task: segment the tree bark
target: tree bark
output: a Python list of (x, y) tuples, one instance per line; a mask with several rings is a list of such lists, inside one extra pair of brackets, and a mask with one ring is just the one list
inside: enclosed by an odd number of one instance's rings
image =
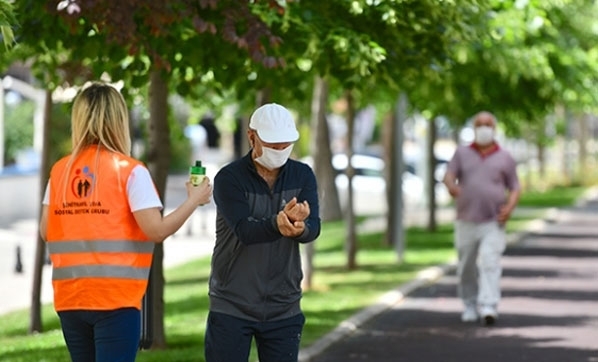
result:
[(259, 90), (256, 95), (256, 108), (260, 107), (261, 106), (270, 102), (271, 97), (271, 93), (269, 88), (264, 88), (260, 90)]
[(346, 233), (347, 268), (351, 270), (357, 268), (357, 262), (356, 258), (357, 254), (357, 240), (354, 209), (353, 186), (353, 181), (354, 169), (352, 164), (353, 150), (353, 142), (355, 115), (356, 114), (354, 100), (351, 90), (349, 90), (345, 92), (345, 96), (347, 105), (347, 113), (346, 117), (348, 125), (347, 132), (347, 148), (346, 153), (348, 162), (347, 163), (346, 175), (348, 179), (348, 190), (347, 207), (345, 211)]
[[(327, 119), (326, 119), (328, 99), (328, 84), (326, 80), (316, 75), (314, 81), (314, 85), (311, 108), (311, 128), (315, 133), (309, 136), (312, 141), (310, 145), (310, 153), (313, 158), (313, 166), (318, 185), (319, 203), (320, 218), (325, 221), (334, 220), (340, 220), (342, 217), (338, 195), (335, 182), (335, 173), (331, 165), (332, 153), (329, 145), (330, 141)], [(302, 246), (302, 263), (304, 278), (302, 282), (302, 288), (308, 290), (312, 288), (313, 270), (313, 258), (315, 254), (315, 243), (309, 243)]]
[[(546, 175), (545, 156), (545, 147), (543, 143), (542, 142), (538, 142), (537, 147), (538, 160), (539, 168), (539, 175), (541, 179), (544, 179)], [(528, 172), (529, 175), (532, 172)]]
[(427, 173), (427, 180), (425, 180), (428, 190), (427, 194), (428, 198), (428, 222), (427, 229), (434, 232), (437, 228), (436, 211), (436, 197), (435, 193), (436, 183), (435, 173), (436, 167), (436, 159), (434, 149), (436, 138), (436, 124), (435, 117), (432, 117), (429, 122), (428, 133), (428, 140), (427, 145), (428, 149), (427, 156), (428, 154), (427, 166), (429, 171)]
[(328, 82), (324, 79), (320, 77), (316, 77), (314, 84), (314, 91), (312, 99), (311, 115), (312, 113), (311, 129), (315, 131), (311, 138), (316, 141), (311, 143), (311, 152), (313, 159), (313, 165), (315, 174), (318, 181), (318, 190), (321, 202), (320, 205), (320, 218), (325, 221), (341, 220), (343, 215), (340, 204), (337, 187), (335, 181), (336, 173), (332, 166), (332, 151), (330, 147), (330, 139), (329, 128), (327, 120), (328, 88)]
[[(43, 269), (46, 259), (46, 245), (40, 235), (38, 229), (37, 237), (33, 277), (31, 300), (29, 333), (38, 333), (43, 331), (41, 309), (41, 294), (43, 275)], [(43, 196), (45, 192), (47, 180), (48, 180), (51, 166), (49, 157), (51, 118), (53, 102), (51, 90), (46, 90), (44, 107), (42, 144), (40, 183), (40, 195), (39, 200), (43, 200)], [(41, 206), (40, 208), (40, 215), (38, 215), (38, 224), (41, 217)]]
[[(383, 245), (392, 246), (392, 238), (390, 226), (391, 226), (390, 222), (395, 219), (394, 215), (395, 209), (392, 205), (395, 199), (395, 189), (402, 186), (393, 186), (395, 181), (393, 175), (396, 171), (395, 169), (394, 158), (396, 142), (397, 141), (394, 136), (394, 125), (396, 117), (394, 110), (391, 110), (385, 117), (382, 122), (381, 140), (383, 147), (383, 157), (385, 166), (383, 175), (385, 180), (387, 209), (386, 220), (387, 227), (383, 239)], [(402, 197), (400, 201), (402, 202)]]
[(577, 139), (579, 152), (578, 155), (578, 175), (577, 179), (581, 181), (584, 176), (583, 174), (586, 169), (587, 171), (588, 159), (588, 136), (590, 132), (588, 125), (588, 121), (589, 117), (585, 114), (580, 114), (576, 117), (578, 124), (578, 135)]
[(574, 177), (573, 156), (573, 147), (572, 124), (573, 123), (572, 118), (571, 111), (566, 107), (564, 107), (565, 124), (564, 147), (564, 154), (563, 173), (566, 177), (566, 181), (569, 183), (573, 182)]
[[(166, 75), (159, 70), (153, 69), (150, 76), (149, 99), (150, 118), (148, 123), (149, 131), (149, 142), (147, 164), (161, 199), (165, 200), (166, 185), (171, 155), (170, 134), (170, 129), (168, 119), (168, 83), (165, 79)], [(155, 247), (150, 279), (148, 287), (148, 295), (152, 303), (151, 321), (153, 338), (152, 349), (161, 349), (166, 348), (166, 342), (164, 328), (164, 272), (163, 263), (164, 251), (162, 243), (157, 243)]]
[(387, 244), (395, 246), (398, 262), (401, 263), (404, 257), (405, 241), (403, 218), (403, 203), (402, 178), (404, 170), (403, 151), (403, 126), (407, 116), (407, 98), (405, 94), (401, 93), (398, 99), (393, 116), (390, 120), (389, 132), (386, 139), (388, 145), (387, 149), (391, 151), (388, 158), (387, 190), (389, 199), (388, 206), (387, 222), (388, 228), (386, 236)]

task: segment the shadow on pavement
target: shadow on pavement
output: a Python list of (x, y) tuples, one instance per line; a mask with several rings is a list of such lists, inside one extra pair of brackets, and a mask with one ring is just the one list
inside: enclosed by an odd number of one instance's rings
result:
[(411, 362), (517, 362), (521, 361), (542, 362), (598, 362), (598, 211), (598, 203), (591, 202), (577, 209), (567, 209), (558, 221), (547, 224), (544, 230), (525, 235), (518, 243), (509, 245), (502, 259), (503, 273), (501, 280), (502, 298), (499, 308), (499, 318), (495, 326), (487, 327), (477, 323), (464, 324), (460, 320), (461, 302), (457, 297), (455, 272), (453, 267), (435, 283), (418, 288), (401, 301), (354, 328), (352, 332), (320, 353), (307, 360), (313, 362), (369, 361), (376, 362), (404, 361)]

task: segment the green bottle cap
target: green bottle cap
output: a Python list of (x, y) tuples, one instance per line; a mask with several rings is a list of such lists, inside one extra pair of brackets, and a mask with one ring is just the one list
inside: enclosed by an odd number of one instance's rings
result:
[(195, 165), (190, 167), (190, 172), (191, 174), (200, 175), (205, 175), (206, 173), (206, 168), (202, 166), (202, 162), (200, 160), (196, 160), (195, 163)]

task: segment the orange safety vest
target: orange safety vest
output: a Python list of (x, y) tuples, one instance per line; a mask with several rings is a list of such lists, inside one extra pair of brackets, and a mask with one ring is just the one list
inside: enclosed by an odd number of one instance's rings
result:
[(73, 310), (111, 310), (127, 307), (141, 308), (141, 300), (146, 290), (152, 259), (154, 245), (138, 226), (130, 209), (127, 194), (127, 182), (133, 168), (142, 163), (130, 157), (94, 146), (86, 149), (79, 155), (70, 170), (69, 174), (65, 175), (69, 156), (62, 158), (51, 169), (47, 237), (47, 244), (53, 267), (54, 306), (56, 311)]

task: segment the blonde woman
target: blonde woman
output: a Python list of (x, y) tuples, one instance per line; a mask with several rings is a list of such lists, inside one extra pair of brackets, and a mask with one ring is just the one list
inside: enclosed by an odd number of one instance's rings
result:
[(63, 333), (72, 361), (83, 362), (134, 361), (139, 346), (141, 301), (146, 289), (155, 243), (161, 242), (178, 230), (197, 207), (210, 202), (212, 188), (207, 178), (197, 188), (187, 182), (187, 199), (175, 210), (164, 218), (161, 213), (162, 204), (147, 168), (139, 161), (130, 156), (131, 147), (127, 106), (122, 96), (112, 85), (94, 83), (82, 90), (74, 100), (72, 112), (72, 153), (53, 165), (42, 205), (40, 228), (41, 236), (47, 243), (53, 267), (54, 306), (60, 318)]

